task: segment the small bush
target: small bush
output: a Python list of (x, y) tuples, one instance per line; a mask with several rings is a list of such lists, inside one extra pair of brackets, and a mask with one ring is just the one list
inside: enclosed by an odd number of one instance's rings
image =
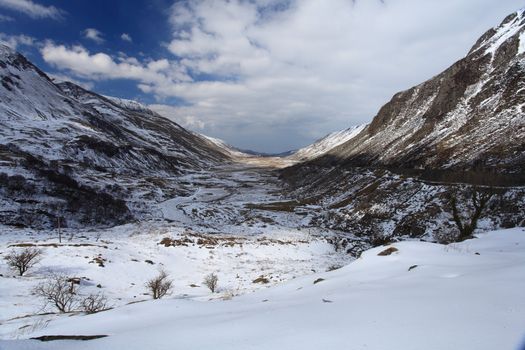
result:
[(35, 248), (28, 247), (18, 251), (12, 250), (5, 258), (9, 266), (14, 269), (18, 270), (19, 275), (23, 276), (25, 272), (36, 264), (41, 260), (42, 254), (42, 250)]
[(165, 271), (161, 270), (159, 273), (159, 275), (150, 280), (146, 283), (146, 287), (150, 290), (154, 299), (160, 299), (172, 290), (173, 281), (168, 278), (169, 276)]
[(218, 277), (216, 274), (212, 273), (205, 277), (203, 284), (209, 288), (212, 293), (214, 293), (217, 289), (218, 281)]
[(46, 281), (39, 284), (33, 290), (34, 294), (44, 299), (46, 303), (44, 307), (48, 304), (51, 304), (56, 307), (59, 312), (64, 313), (72, 311), (78, 304), (77, 290), (78, 288), (76, 283), (70, 281), (71, 279), (63, 275), (55, 275), (46, 280)]
[(343, 267), (340, 265), (332, 265), (330, 266), (325, 270), (328, 272), (337, 270)]
[(472, 238), (477, 227), (478, 222), (489, 202), (494, 195), (493, 189), (488, 189), (481, 190), (474, 186), (471, 190), (470, 206), (474, 209), (472, 210), (466, 210), (462, 213), (460, 208), (458, 205), (458, 195), (457, 190), (451, 193), (449, 200), (453, 218), (458, 230), (458, 235), (453, 239), (449, 239), (450, 241), (459, 242)]
[(392, 243), (393, 241), (392, 237), (390, 236), (384, 236), (378, 233), (373, 235), (369, 238), (369, 242), (373, 248), (374, 247), (375, 247), (387, 245)]
[(108, 303), (107, 299), (105, 295), (101, 293), (95, 294), (90, 294), (82, 300), (81, 306), (83, 311), (89, 314), (91, 314), (106, 310), (108, 308), (107, 303)]

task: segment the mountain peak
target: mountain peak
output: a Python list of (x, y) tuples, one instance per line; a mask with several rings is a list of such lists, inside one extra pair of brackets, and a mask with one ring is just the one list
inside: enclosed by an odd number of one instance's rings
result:
[(14, 54), (16, 54), (16, 51), (15, 51), (10, 47), (4, 44), (0, 43), (0, 59), (3, 59), (8, 57)]
[(499, 26), (490, 29), (482, 35), (469, 52), (470, 55), (484, 48), (483, 55), (489, 54), (495, 54), (504, 43), (516, 40), (519, 48), (517, 54), (522, 54), (525, 50), (525, 35), (523, 34), (525, 31), (525, 7), (509, 15), (503, 20)]

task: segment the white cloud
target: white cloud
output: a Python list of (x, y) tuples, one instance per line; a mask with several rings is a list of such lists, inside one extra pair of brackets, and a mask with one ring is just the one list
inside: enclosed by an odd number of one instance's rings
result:
[(131, 42), (133, 41), (131, 36), (130, 35), (126, 33), (122, 33), (121, 35), (121, 39), (124, 41)]
[(1, 14), (0, 15), (0, 22), (11, 22), (15, 20), (12, 17)]
[(84, 36), (84, 38), (91, 40), (99, 44), (103, 43), (105, 41), (103, 37), (103, 34), (98, 30), (94, 28), (86, 28), (82, 33)]
[(34, 2), (30, 0), (0, 0), (0, 6), (5, 8), (23, 13), (33, 18), (42, 18), (61, 19), (65, 13), (64, 11), (53, 6), (45, 6)]
[(169, 22), (173, 25), (173, 39), (167, 47), (193, 75), (203, 74), (212, 81), (178, 84), (161, 93), (184, 98), (191, 105), (180, 108), (179, 114), (195, 116), (206, 123), (209, 133), (241, 147), (259, 147), (263, 150), (275, 151), (298, 147), (328, 132), (371, 120), (382, 104), (386, 103), (394, 93), (430, 78), (464, 55), (483, 32), (501, 21), (503, 17), (521, 6), (521, 1), (463, 0), (425, 1), (417, 0), (381, 1), (319, 0), (291, 0), (287, 2), (268, 0), (240, 1), (195, 0), (175, 2)]
[(20, 46), (31, 46), (35, 45), (35, 40), (33, 37), (22, 34), (16, 35), (11, 35), (3, 33), (0, 32), (0, 43), (4, 44), (10, 47), (15, 50)]
[(503, 17), (521, 6), (521, 0), (427, 0), (365, 1), (337, 0), (324, 1), (314, 0), (189, 0), (176, 2), (169, 13), (174, 38), (166, 45), (173, 55), (163, 60), (151, 61), (125, 57), (114, 58), (102, 53), (91, 54), (83, 48), (48, 45), (42, 51), (46, 61), (65, 68), (79, 76), (101, 79), (125, 78), (137, 80), (140, 90), (160, 98), (175, 97), (187, 102), (183, 106), (172, 109), (158, 108), (184, 125), (192, 125), (237, 146), (265, 151), (280, 151), (304, 145), (329, 132), (371, 120), (379, 108), (396, 92), (428, 79), (462, 57), (484, 31), (500, 22)]
[(192, 79), (176, 65), (171, 64), (168, 60), (162, 59), (157, 61), (151, 60), (144, 64), (140, 62), (135, 58), (120, 55), (116, 60), (104, 53), (91, 54), (88, 50), (79, 45), (70, 47), (62, 45), (56, 45), (52, 42), (47, 42), (40, 51), (44, 60), (58, 69), (67, 70), (79, 77), (92, 80), (125, 79), (137, 80), (146, 89), (151, 86), (155, 86), (158, 90), (169, 89), (165, 86), (170, 85), (175, 81), (184, 81)]
[(161, 115), (174, 121), (183, 127), (188, 128), (194, 130), (202, 131), (206, 130), (206, 121), (199, 119), (197, 116), (185, 114), (182, 108), (168, 105), (160, 104), (153, 104), (148, 106), (151, 109), (155, 111)]

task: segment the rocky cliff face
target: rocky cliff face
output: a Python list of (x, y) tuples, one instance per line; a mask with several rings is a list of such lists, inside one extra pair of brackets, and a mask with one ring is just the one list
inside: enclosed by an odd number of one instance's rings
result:
[(326, 153), (324, 157), (315, 162), (319, 165), (328, 165), (334, 163), (351, 166), (382, 166), (405, 169), (444, 169), (462, 171), (477, 170), (508, 174), (523, 174), (525, 169), (525, 15), (523, 10), (508, 16), (501, 25), (486, 32), (475, 44), (466, 57), (454, 64), (444, 72), (419, 85), (395, 95), (390, 102), (383, 106), (370, 124), (356, 137)]
[(70, 83), (55, 84), (41, 71), (21, 55), (4, 46), (0, 46), (0, 223), (39, 226), (55, 225), (58, 217), (64, 217), (65, 224), (114, 224), (147, 215), (147, 203), (165, 199), (177, 192), (176, 177), (186, 171), (203, 169), (228, 160), (229, 156), (208, 141), (136, 103), (101, 96)]
[(281, 177), (289, 183), (289, 193), (305, 203), (314, 203), (321, 206), (319, 214), (310, 224), (339, 229), (365, 238), (370, 242), (401, 237), (431, 237), (442, 234), (453, 235), (456, 229), (452, 221), (450, 197), (458, 197), (466, 214), (473, 208), (470, 199), (474, 185), (482, 186), (482, 190), (495, 193), (485, 212), (481, 225), (486, 228), (525, 225), (525, 194), (522, 186), (525, 182), (525, 14), (522, 10), (508, 16), (498, 27), (489, 30), (480, 38), (465, 57), (440, 74), (419, 85), (395, 95), (392, 100), (382, 107), (371, 123), (357, 135), (315, 159), (283, 170)]

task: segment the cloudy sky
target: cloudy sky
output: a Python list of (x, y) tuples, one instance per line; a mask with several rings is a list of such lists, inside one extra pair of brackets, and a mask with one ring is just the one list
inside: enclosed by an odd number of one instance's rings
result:
[(380, 107), (396, 92), (410, 87), (435, 75), (466, 54), (477, 38), (489, 28), (498, 24), (508, 14), (524, 6), (521, 0), (195, 0), (178, 1), (158, 0), (56, 0), (0, 0), (0, 40), (19, 50), (52, 76), (73, 81), (102, 94), (139, 100), (190, 129), (223, 139), (237, 147), (267, 152), (279, 152), (304, 146), (327, 133), (370, 121)]

